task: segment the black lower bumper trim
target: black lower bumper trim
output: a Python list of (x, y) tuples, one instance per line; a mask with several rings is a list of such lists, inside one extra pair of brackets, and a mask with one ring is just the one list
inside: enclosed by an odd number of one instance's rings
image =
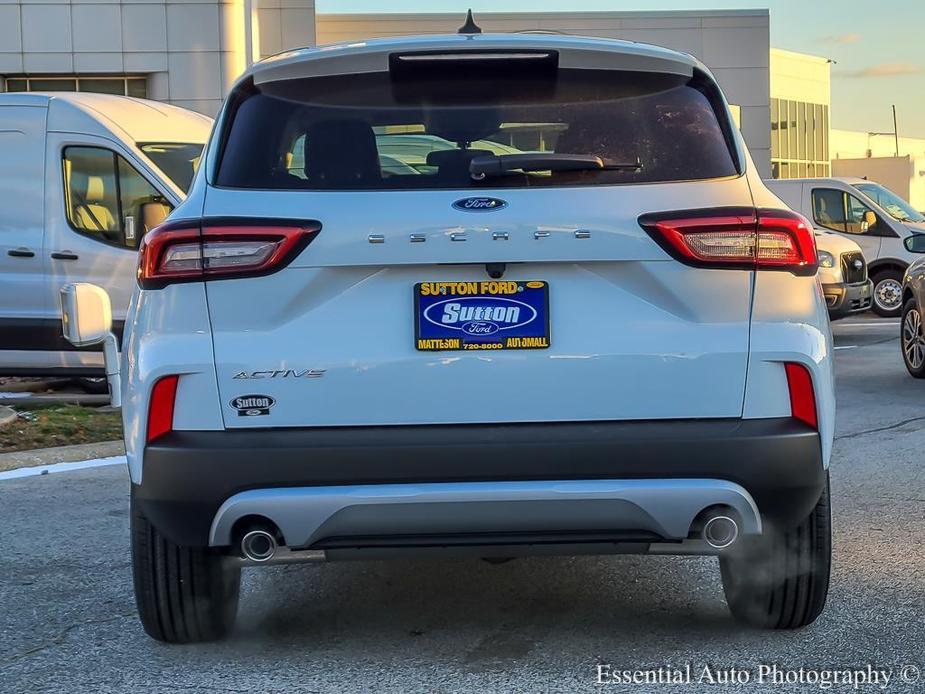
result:
[(142, 484), (132, 490), (145, 515), (169, 538), (179, 544), (201, 546), (207, 544), (210, 525), (219, 506), (231, 495), (250, 489), (325, 485), (577, 479), (721, 479), (739, 484), (753, 496), (764, 521), (790, 527), (806, 517), (821, 494), (825, 479), (818, 433), (793, 418), (745, 420), (675, 420), (632, 422), (601, 422), (394, 426), (264, 430), (174, 431), (160, 438), (145, 449)]
[(658, 535), (645, 531), (624, 530), (626, 531), (601, 531), (542, 533), (510, 533), (431, 535), (370, 536), (331, 537), (312, 545), (313, 550), (383, 548), (405, 548), (473, 546), (519, 546), (543, 544), (589, 544), (596, 543), (613, 544), (630, 543), (647, 544), (663, 540)]
[(830, 318), (834, 320), (867, 310), (871, 307), (872, 284), (869, 280), (861, 283), (851, 285), (841, 284), (822, 284), (823, 292), (827, 305)]

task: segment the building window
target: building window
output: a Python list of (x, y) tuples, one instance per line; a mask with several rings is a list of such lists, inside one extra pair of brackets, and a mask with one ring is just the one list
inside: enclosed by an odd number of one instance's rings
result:
[(773, 178), (827, 177), (831, 174), (828, 137), (829, 123), (829, 114), (827, 105), (771, 98), (771, 165)]
[(15, 76), (6, 78), (6, 92), (60, 91), (71, 92), (89, 92), (120, 95), (143, 98), (147, 97), (147, 79), (142, 76)]

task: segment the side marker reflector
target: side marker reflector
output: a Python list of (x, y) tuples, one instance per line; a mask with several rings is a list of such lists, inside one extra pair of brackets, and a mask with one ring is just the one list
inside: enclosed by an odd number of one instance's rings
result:
[(149, 406), (148, 421), (146, 441), (149, 443), (172, 430), (175, 400), (178, 381), (178, 375), (171, 375), (160, 378), (155, 384), (152, 390)]
[(817, 413), (812, 378), (810, 371), (804, 365), (796, 363), (785, 363), (791, 406), (792, 416), (818, 430)]

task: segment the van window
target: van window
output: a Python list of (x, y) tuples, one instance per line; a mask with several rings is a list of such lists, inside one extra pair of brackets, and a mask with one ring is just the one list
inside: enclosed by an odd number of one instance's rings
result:
[(874, 236), (880, 236), (880, 222), (868, 227), (865, 221), (865, 213), (873, 210), (858, 198), (841, 190), (833, 189), (813, 189), (812, 194), (813, 218), (818, 225), (839, 232), (854, 234), (868, 234)]
[(202, 143), (139, 143), (138, 148), (153, 161), (156, 166), (184, 192), (188, 192), (199, 164), (204, 146)]
[(918, 223), (925, 222), (925, 215), (915, 209), (907, 202), (891, 190), (879, 184), (873, 183), (859, 183), (853, 185), (874, 201), (893, 218), (901, 222), (909, 222)]
[[(388, 73), (294, 79), (258, 85), (245, 84), (232, 95), (216, 184), (232, 188), (303, 190), (400, 190), (438, 188), (527, 187), (660, 182), (709, 179), (737, 175), (736, 163), (716, 108), (718, 95), (706, 80), (665, 74), (563, 69), (544, 74), (487, 79), (476, 70), (450, 75), (394, 78)], [(594, 155), (617, 165), (638, 162), (642, 166), (592, 170), (514, 171), (475, 181), (470, 174), (471, 159), (527, 153)]]
[(168, 215), (172, 207), (157, 189), (121, 156), (106, 148), (74, 146), (65, 148), (63, 159), (66, 215), (72, 228), (82, 234), (111, 245), (135, 249), (145, 233), (158, 224)]

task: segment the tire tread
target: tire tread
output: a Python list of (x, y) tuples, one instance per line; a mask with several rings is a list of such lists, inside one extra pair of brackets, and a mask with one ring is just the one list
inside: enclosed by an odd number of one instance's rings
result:
[(142, 514), (132, 500), (131, 528), (133, 573), (136, 601), (140, 619), (146, 632), (154, 639), (170, 643), (189, 643), (215, 640), (226, 636), (233, 626), (238, 600), (240, 581), (240, 568), (225, 566), (223, 557), (208, 548), (185, 547), (174, 544), (161, 535)]
[(812, 623), (823, 611), (827, 597), (831, 565), (831, 522), (828, 480), (826, 486), (816, 506), (807, 518), (796, 527), (786, 532), (773, 532), (752, 541), (720, 559), (723, 584), (730, 610), (737, 619), (754, 626), (771, 629), (797, 629)]

